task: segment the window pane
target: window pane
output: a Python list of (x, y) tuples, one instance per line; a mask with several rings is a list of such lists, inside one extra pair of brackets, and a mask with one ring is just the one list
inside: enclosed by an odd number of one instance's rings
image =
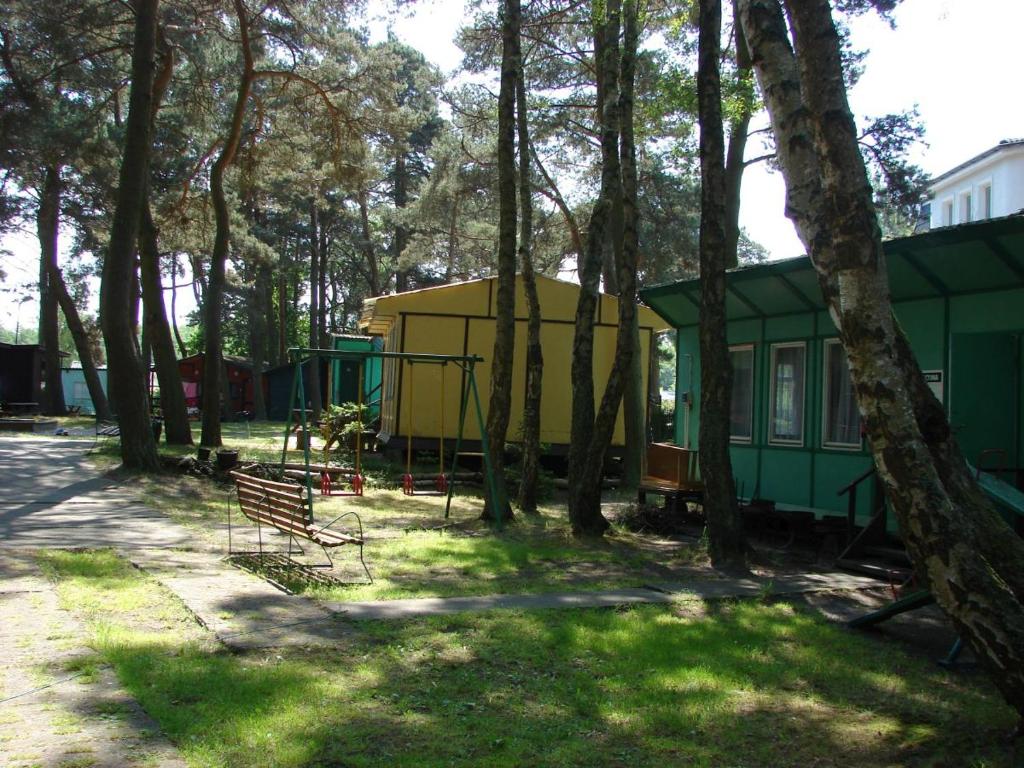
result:
[(752, 399), (753, 377), (753, 349), (748, 349), (730, 350), (730, 355), (733, 371), (730, 419), (730, 436), (734, 438), (750, 439), (752, 435)]
[(802, 347), (778, 347), (774, 349), (773, 374), (773, 395), (770, 439), (775, 440), (801, 442), (803, 435), (802, 427), (804, 382), (804, 361), (805, 351)]
[(826, 347), (827, 361), (826, 424), (825, 443), (852, 445), (860, 445), (860, 416), (857, 406), (844, 350), (840, 343), (828, 343)]

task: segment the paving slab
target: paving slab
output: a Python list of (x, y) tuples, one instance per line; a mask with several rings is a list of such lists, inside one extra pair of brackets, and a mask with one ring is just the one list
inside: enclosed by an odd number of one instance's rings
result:
[[(72, 615), (60, 608), (53, 588), (41, 575), (29, 552), (0, 552), (0, 647), (5, 651), (0, 656), (0, 765), (16, 768), (31, 766), (89, 765), (98, 768), (157, 766), (164, 768), (185, 768), (186, 763), (132, 697), (120, 687), (112, 670), (105, 665), (95, 668), (95, 654), (85, 646), (85, 630)], [(84, 675), (81, 670), (86, 662), (94, 671)]]
[(622, 605), (670, 603), (680, 599), (721, 599), (735, 597), (751, 597), (767, 594), (781, 595), (823, 591), (855, 590), (879, 587), (877, 580), (836, 572), (806, 574), (769, 579), (714, 579), (652, 585), (643, 587), (587, 592), (406, 599), (382, 601), (342, 602), (324, 602), (325, 607), (351, 620), (398, 620), (474, 611), (503, 610), (540, 610), (613, 607)]
[(129, 485), (96, 473), (86, 455), (92, 443), (83, 440), (0, 438), (0, 549), (37, 548), (92, 548), (185, 547), (195, 544), (195, 535), (139, 501)]
[(623, 589), (589, 592), (557, 593), (404, 599), (380, 601), (324, 602), (325, 607), (351, 620), (398, 620), (467, 612), (497, 610), (527, 610), (601, 608), (643, 603), (669, 603), (674, 599), (668, 594), (641, 588), (627, 588)]
[(825, 571), (785, 575), (769, 578), (761, 577), (709, 579), (701, 579), (682, 582), (661, 582), (649, 585), (651, 589), (677, 596), (691, 595), (701, 599), (720, 599), (732, 597), (753, 597), (763, 595), (786, 595), (825, 591), (859, 590), (872, 588), (876, 589), (883, 584), (876, 579), (838, 571)]
[(193, 614), (229, 648), (240, 651), (271, 647), (296, 646), (333, 646), (353, 631), (351, 625), (335, 614), (308, 599), (281, 591), (266, 581), (231, 565), (215, 553), (172, 551), (149, 549), (126, 553), (132, 563), (146, 571), (179, 597)]

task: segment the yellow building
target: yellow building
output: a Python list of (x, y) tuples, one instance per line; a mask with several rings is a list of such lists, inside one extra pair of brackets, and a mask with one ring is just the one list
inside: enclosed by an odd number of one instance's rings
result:
[[(485, 359), (476, 368), (476, 379), (486, 420), (495, 330), (497, 278), (489, 278), (366, 299), (359, 325), (363, 332), (384, 338), (384, 351), (449, 355), (477, 355)], [(457, 433), (462, 373), (455, 365), (435, 366), (388, 359), (384, 361), (381, 391), (381, 435), (387, 443), (404, 445), (410, 430), (416, 447), (435, 448), (441, 435), (453, 442)], [(580, 288), (575, 284), (540, 276), (536, 277), (542, 318), (541, 337), (544, 359), (541, 440), (557, 451), (569, 443), (571, 414), (571, 364), (576, 306)], [(522, 421), (526, 376), (525, 351), (527, 327), (527, 307), (521, 276), (516, 276), (516, 331), (509, 438), (515, 441)], [(599, 403), (614, 358), (618, 305), (617, 297), (600, 295), (594, 345), (594, 371), (596, 394)], [(650, 355), (655, 333), (667, 329), (666, 323), (651, 310), (640, 305), (638, 314), (645, 392), (648, 385)], [(479, 429), (471, 410), (465, 420), (464, 440), (479, 441)], [(620, 447), (624, 443), (621, 408), (612, 444)]]

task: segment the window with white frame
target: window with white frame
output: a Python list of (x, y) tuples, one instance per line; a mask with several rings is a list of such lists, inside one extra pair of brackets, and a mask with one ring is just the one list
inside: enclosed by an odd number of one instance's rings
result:
[(732, 367), (732, 383), (730, 417), (730, 438), (736, 442), (751, 442), (753, 417), (754, 349), (753, 345), (733, 346), (729, 350)]
[(844, 349), (838, 339), (829, 339), (824, 344), (823, 443), (826, 447), (861, 448), (861, 422)]
[(954, 207), (952, 198), (943, 202), (942, 207), (942, 226), (951, 226), (953, 223), (953, 211)]
[(802, 445), (804, 440), (803, 427), (804, 398), (805, 392), (806, 346), (804, 342), (771, 345), (771, 382), (768, 442), (772, 443), (796, 445)]
[(989, 182), (979, 186), (979, 219), (990, 219), (992, 216), (992, 184)]
[(961, 193), (960, 198), (958, 223), (966, 223), (972, 221), (972, 195), (970, 191)]

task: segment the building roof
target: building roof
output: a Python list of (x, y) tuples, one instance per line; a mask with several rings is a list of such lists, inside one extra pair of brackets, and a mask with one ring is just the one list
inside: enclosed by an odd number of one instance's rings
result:
[(993, 147), (977, 155), (949, 170), (931, 179), (929, 183), (929, 188), (933, 187), (958, 174), (962, 171), (985, 160), (994, 155), (1011, 148), (1024, 146), (1024, 139), (1004, 139)]
[[(247, 358), (239, 356), (225, 354), (221, 356), (225, 363), (234, 367), (251, 370), (253, 368), (252, 361)], [(200, 360), (205, 360), (205, 352), (198, 352), (198, 353), (178, 359), (178, 363), (190, 362)]]
[[(359, 323), (360, 330), (375, 335), (386, 335), (401, 313), (444, 314), (479, 317), (493, 317), (493, 287), (484, 290), (483, 286), (496, 282), (497, 277), (487, 277), (365, 299)], [(578, 284), (537, 274), (536, 278), (541, 296), (542, 313), (545, 319), (550, 319), (557, 313), (561, 319), (571, 321), (575, 312), (575, 297), (581, 288)], [(639, 306), (639, 326), (658, 331), (667, 329), (658, 315), (645, 306)], [(614, 318), (617, 311), (617, 297), (601, 293), (598, 312), (600, 317)], [(525, 320), (526, 304), (520, 295), (522, 291), (521, 276), (517, 274), (517, 320)]]
[[(887, 241), (883, 244), (889, 276), (892, 301), (898, 302), (1024, 287), (1024, 216), (1015, 215), (938, 229), (925, 233)], [(728, 319), (754, 319), (826, 310), (815, 271), (807, 255), (796, 258), (739, 268), (728, 272), (726, 306)], [(678, 328), (698, 324), (701, 281), (697, 278), (643, 289), (640, 293), (643, 300), (669, 323)]]

